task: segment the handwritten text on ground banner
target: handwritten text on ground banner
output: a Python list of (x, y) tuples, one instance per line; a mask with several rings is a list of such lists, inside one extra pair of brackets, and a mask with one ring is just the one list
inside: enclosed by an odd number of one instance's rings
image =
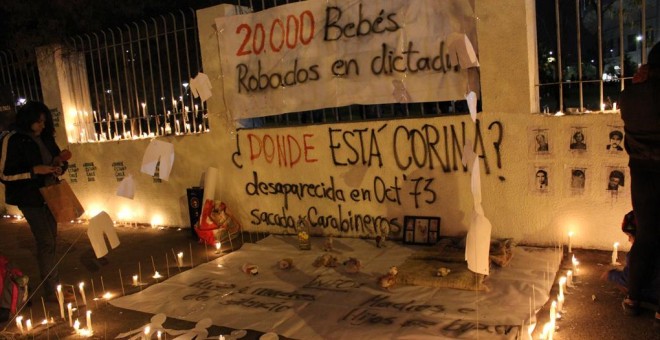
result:
[(396, 103), (401, 98), (399, 81), (403, 83), (408, 100), (413, 102), (462, 100), (467, 90), (467, 71), (457, 63), (451, 37), (461, 34), (471, 35), (474, 31), (474, 13), (468, 0), (409, 0), (405, 1), (311, 0), (280, 6), (256, 13), (216, 18), (225, 98), (227, 107), (233, 118), (238, 119), (356, 104)]

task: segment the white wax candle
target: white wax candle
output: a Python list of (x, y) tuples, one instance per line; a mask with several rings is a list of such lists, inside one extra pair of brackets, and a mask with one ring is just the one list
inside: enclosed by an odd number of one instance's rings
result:
[(27, 332), (31, 332), (33, 328), (32, 324), (31, 319), (27, 319), (26, 322), (26, 328)]
[(82, 297), (83, 305), (87, 305), (86, 298), (86, 294), (84, 288), (84, 282), (80, 282), (79, 285), (79, 290)]
[(73, 327), (77, 334), (77, 331), (78, 333), (80, 327), (80, 323), (78, 319), (77, 318), (74, 322)]
[(571, 253), (572, 253), (572, 239), (573, 233), (571, 230), (568, 234), (568, 252)]
[(57, 285), (57, 296), (60, 309), (61, 318), (64, 319), (65, 319), (63, 294), (62, 293), (62, 287), (61, 285)]
[(144, 328), (143, 339), (150, 339), (151, 331), (151, 327), (148, 325)]
[(163, 332), (159, 331), (157, 333), (157, 339), (160, 340), (162, 339), (162, 333)]
[(139, 284), (138, 279), (138, 275), (133, 275), (132, 280), (133, 278), (133, 284), (134, 286), (138, 286)]
[(566, 284), (567, 278), (565, 277), (560, 277), (559, 282), (559, 296), (564, 296), (564, 285)]
[(177, 255), (177, 263), (179, 267), (182, 267), (183, 265), (183, 252), (179, 252)]
[(216, 242), (215, 245), (216, 251), (219, 252), (221, 248), (221, 242)]
[(556, 321), (556, 317), (557, 303), (556, 301), (552, 301), (550, 311), (550, 322), (554, 325)]
[(567, 273), (567, 282), (566, 286), (569, 287), (573, 287), (573, 272), (572, 270), (568, 270)]
[(563, 308), (563, 304), (565, 300), (565, 299), (564, 295), (558, 295), (557, 300), (558, 301), (557, 306), (557, 310), (558, 312), (562, 312)]
[(618, 248), (619, 244), (620, 243), (616, 242), (613, 244), (613, 248), (611, 262), (612, 260), (611, 264), (615, 265), (617, 264), (618, 254)]
[(578, 275), (578, 272), (577, 267), (579, 263), (580, 262), (576, 259), (575, 255), (573, 255), (572, 260), (572, 265), (573, 275), (576, 276)]
[(72, 310), (72, 303), (68, 303), (67, 306), (68, 316), (69, 322), (69, 326), (72, 327), (73, 327)]
[(91, 316), (92, 312), (89, 310), (87, 310), (86, 313), (86, 323), (87, 329), (91, 332), (93, 331), (92, 324)]
[(23, 316), (17, 316), (15, 320), (17, 327), (19, 330), (22, 335), (24, 333), (24, 329), (22, 324)]

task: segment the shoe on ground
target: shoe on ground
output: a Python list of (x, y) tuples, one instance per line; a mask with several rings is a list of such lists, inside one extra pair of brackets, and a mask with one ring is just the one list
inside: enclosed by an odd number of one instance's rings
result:
[(625, 298), (622, 302), (622, 306), (624, 315), (629, 316), (635, 316), (639, 315), (641, 311), (640, 308), (639, 302), (628, 298)]

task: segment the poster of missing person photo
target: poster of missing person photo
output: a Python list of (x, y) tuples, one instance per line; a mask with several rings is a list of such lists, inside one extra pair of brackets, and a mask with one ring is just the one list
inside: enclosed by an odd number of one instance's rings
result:
[(550, 155), (551, 153), (550, 133), (548, 128), (538, 127), (531, 127), (528, 132), (529, 148), (531, 154), (542, 155)]
[(629, 184), (628, 167), (621, 165), (611, 165), (605, 167), (605, 176), (603, 186), (607, 191), (613, 194), (617, 194), (621, 193), (628, 192)]
[(586, 127), (576, 126), (571, 127), (569, 146), (569, 151), (576, 153), (583, 153), (587, 151), (587, 138)]
[(625, 155), (624, 147), (623, 145), (624, 131), (623, 126), (608, 125), (608, 136), (607, 143), (605, 149), (609, 154), (620, 155)]
[(530, 171), (530, 187), (531, 191), (537, 193), (542, 194), (546, 194), (550, 192), (550, 190), (554, 184), (552, 181), (552, 173), (551, 169), (549, 165), (534, 165)]
[(587, 187), (587, 178), (588, 172), (586, 167), (580, 166), (571, 166), (567, 167), (566, 178), (566, 182), (568, 185), (568, 189), (571, 195), (583, 195)]

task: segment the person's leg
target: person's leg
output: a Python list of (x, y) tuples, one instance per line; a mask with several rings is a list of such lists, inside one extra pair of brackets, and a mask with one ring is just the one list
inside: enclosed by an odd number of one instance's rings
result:
[(25, 217), (36, 240), (37, 252), (37, 258), (40, 274), (44, 287), (45, 295), (54, 295), (56, 287), (59, 283), (59, 276), (57, 267), (56, 246), (57, 224), (51, 213), (46, 206), (40, 207), (27, 207), (23, 206), (19, 208)]
[[(629, 302), (636, 303), (642, 299), (642, 290), (643, 286), (655, 281), (655, 270), (660, 254), (660, 209), (660, 173), (631, 169), (631, 187), (633, 207), (637, 221), (637, 228), (635, 240), (630, 252), (630, 275), (628, 284), (629, 292)], [(631, 309), (629, 314), (636, 314), (635, 310)], [(653, 288), (657, 291), (658, 287)]]

